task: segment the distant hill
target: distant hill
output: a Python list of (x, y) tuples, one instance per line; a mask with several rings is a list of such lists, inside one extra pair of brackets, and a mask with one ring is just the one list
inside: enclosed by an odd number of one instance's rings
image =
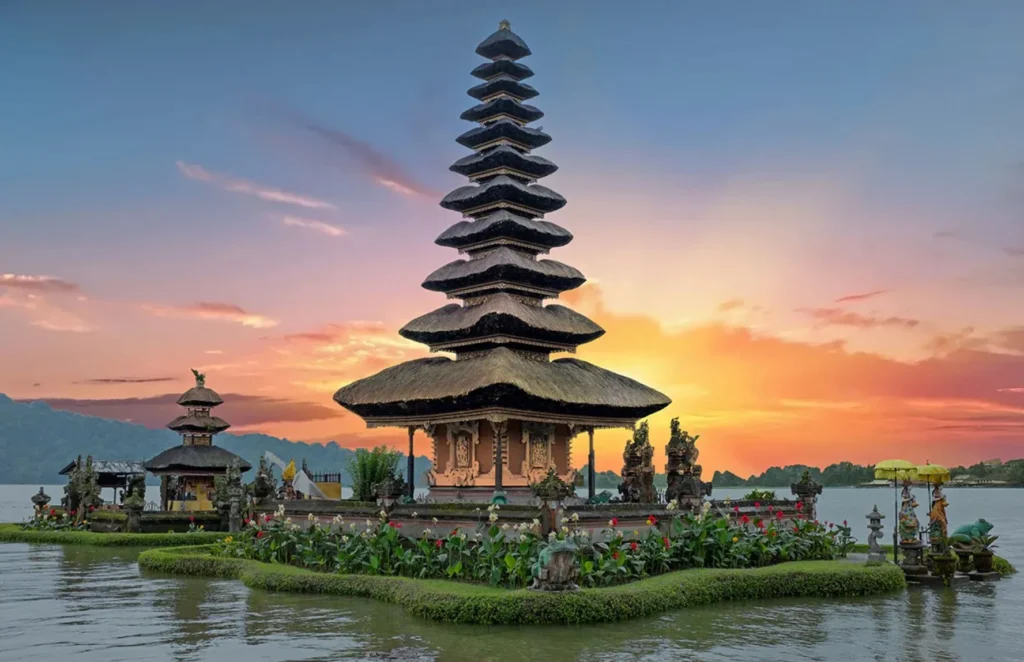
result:
[[(79, 454), (105, 460), (147, 460), (173, 445), (181, 443), (180, 436), (167, 429), (152, 429), (137, 424), (54, 410), (44, 402), (18, 403), (0, 393), (0, 484), (58, 484), (64, 482), (57, 472)], [(215, 438), (216, 444), (239, 455), (256, 467), (260, 456), (268, 450), (286, 461), (293, 458), (298, 465), (304, 457), (311, 471), (342, 471), (344, 485), (352, 484), (345, 468), (354, 451), (341, 447), (333, 441), (326, 444), (297, 442), (262, 434), (237, 435), (222, 433)], [(415, 460), (415, 474), (417, 487), (427, 486), (423, 474), (430, 468), (430, 460), (419, 455)], [(404, 475), (406, 463), (404, 454), (399, 466)], [(250, 480), (254, 474), (250, 471), (245, 477)]]

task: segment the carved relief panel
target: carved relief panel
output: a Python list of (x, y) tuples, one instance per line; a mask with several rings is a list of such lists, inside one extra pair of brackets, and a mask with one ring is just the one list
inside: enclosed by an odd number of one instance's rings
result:
[(552, 447), (554, 443), (554, 425), (547, 423), (523, 422), (522, 442), (527, 446), (522, 466), (522, 475), (526, 476), (530, 483), (536, 482), (542, 479), (550, 466), (553, 466), (552, 459)]

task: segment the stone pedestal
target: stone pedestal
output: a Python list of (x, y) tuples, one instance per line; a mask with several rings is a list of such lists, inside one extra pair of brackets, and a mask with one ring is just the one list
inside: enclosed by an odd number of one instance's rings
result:
[(1001, 577), (998, 572), (982, 572), (972, 571), (966, 576), (972, 581), (982, 581), (986, 582), (999, 581)]
[(126, 528), (127, 532), (132, 533), (137, 533), (141, 532), (141, 510), (137, 509), (126, 509), (126, 517), (127, 515)]
[(572, 540), (555, 540), (543, 549), (533, 570), (534, 581), (530, 588), (534, 590), (549, 591), (575, 591), (579, 589), (576, 580), (578, 574), (578, 569), (575, 564), (576, 546)]
[(923, 552), (925, 546), (921, 542), (915, 543), (900, 543), (899, 547), (903, 555), (901, 566), (907, 576), (928, 575), (928, 570), (924, 563)]

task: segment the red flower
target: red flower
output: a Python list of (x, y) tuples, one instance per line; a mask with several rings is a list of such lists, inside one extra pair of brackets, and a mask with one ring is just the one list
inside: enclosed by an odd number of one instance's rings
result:
[(395, 529), (400, 528), (400, 524), (396, 524), (395, 522), (391, 521), (390, 521), (386, 524), (390, 527)]
[(90, 505), (89, 508), (89, 512), (91, 512), (95, 511), (95, 506)]
[(735, 513), (739, 513), (740, 509), (738, 505), (734, 505), (733, 509)]
[(848, 520), (844, 520), (843, 523), (843, 527), (848, 526), (847, 521)]
[(270, 514), (265, 514), (264, 517), (264, 521), (268, 523), (272, 520), (272, 518)]
[(189, 521), (193, 523), (194, 523), (195, 519), (194, 515), (190, 515), (189, 517)]
[(758, 521), (757, 519), (757, 525), (759, 529), (764, 529), (765, 525), (763, 521), (759, 519)]
[(668, 537), (663, 537), (663, 541), (662, 542), (667, 550), (670, 546), (670, 541)]
[(247, 526), (248, 526), (252, 523), (251, 522), (247, 517), (244, 521), (244, 525)]
[(798, 501), (796, 504), (796, 508), (799, 512), (800, 511), (803, 509), (803, 503), (802, 501)]
[(755, 508), (760, 508), (761, 506), (760, 502), (755, 502), (754, 505)]
[(636, 551), (638, 547), (638, 544), (634, 541), (630, 543), (630, 547), (631, 551)]
[(55, 509), (50, 509), (49, 514), (51, 517), (56, 515), (56, 513)]
[(783, 513), (780, 509), (779, 511), (776, 511), (776, 519), (780, 520), (783, 519)]
[(800, 514), (798, 514), (797, 517), (798, 520), (802, 520), (804, 519), (804, 515)]
[(771, 513), (772, 513), (774, 509), (772, 505), (770, 503), (767, 507), (768, 512)]
[(799, 527), (795, 525), (794, 524), (794, 529), (793, 527), (794, 533), (799, 533)]
[(71, 516), (75, 516), (77, 512), (76, 510), (71, 510), (70, 513)]
[(263, 530), (259, 530), (256, 535), (257, 538), (261, 538), (264, 536), (264, 532)]
[(653, 526), (657, 524), (657, 519), (654, 515), (650, 515), (647, 520), (647, 524), (650, 526)]
[(458, 528), (453, 528), (450, 533), (449, 535), (452, 536), (454, 536), (458, 535)]
[(438, 540), (435, 540), (435, 544), (436, 548), (440, 549), (442, 547), (443, 543), (444, 542), (440, 539), (436, 539)]
[(618, 519), (616, 517), (612, 517), (614, 518), (611, 518), (610, 523), (611, 527), (616, 527), (618, 523)]
[(748, 516), (747, 515), (743, 515), (741, 518), (741, 522), (744, 524), (748, 524), (749, 522), (750, 521)]
[(830, 528), (830, 529), (834, 527), (834, 523), (830, 523), (832, 522), (828, 523), (828, 528)]
[(616, 551), (612, 553), (611, 557), (613, 560), (617, 560), (619, 557), (619, 553)]

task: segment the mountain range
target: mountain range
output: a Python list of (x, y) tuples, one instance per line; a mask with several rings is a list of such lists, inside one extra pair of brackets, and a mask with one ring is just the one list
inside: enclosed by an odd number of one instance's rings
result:
[[(98, 460), (148, 460), (170, 447), (181, 443), (181, 437), (168, 429), (155, 429), (133, 423), (56, 410), (44, 402), (19, 403), (0, 393), (0, 484), (31, 484), (50, 485), (64, 483), (64, 478), (57, 473), (78, 455), (91, 455)], [(311, 471), (342, 472), (343, 485), (351, 485), (346, 466), (356, 452), (340, 446), (333, 441), (324, 444), (293, 441), (256, 433), (237, 435), (222, 432), (215, 439), (215, 444), (239, 455), (255, 467), (266, 450), (287, 461), (293, 458), (298, 465), (305, 458)], [(432, 466), (428, 458), (417, 455), (414, 466), (417, 487), (426, 487), (424, 473)], [(406, 462), (404, 454), (398, 466), (404, 475)], [(255, 473), (249, 472), (245, 478), (250, 481)]]

